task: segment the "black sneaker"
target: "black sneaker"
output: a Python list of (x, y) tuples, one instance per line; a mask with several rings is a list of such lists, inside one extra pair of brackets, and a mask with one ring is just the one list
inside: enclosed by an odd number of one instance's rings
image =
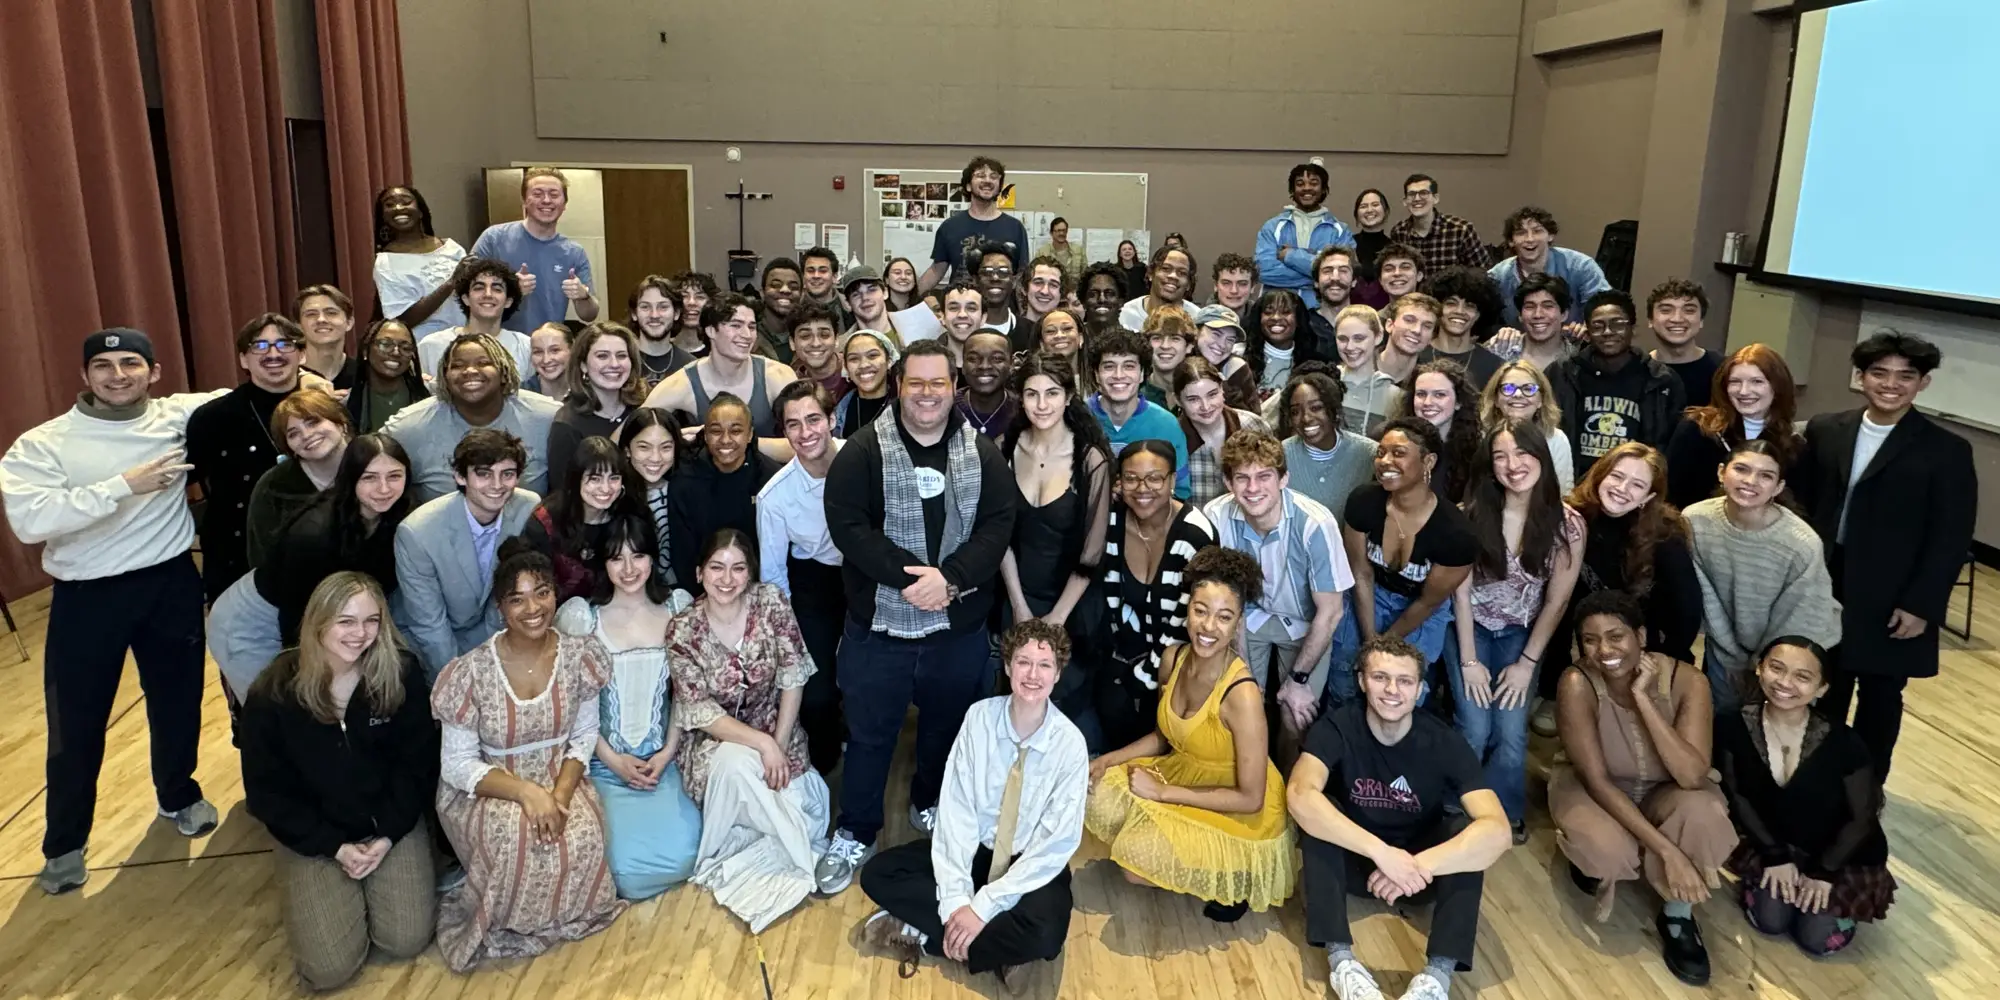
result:
[(1237, 922), (1248, 912), (1248, 901), (1239, 901), (1233, 904), (1223, 904), (1213, 901), (1209, 901), (1204, 906), (1203, 915), (1212, 921), (1225, 924)]
[(1710, 961), (1697, 924), (1693, 917), (1683, 918), (1669, 917), (1663, 912), (1656, 916), (1656, 926), (1661, 937), (1662, 957), (1669, 970), (1680, 980), (1688, 985), (1700, 987), (1708, 985), (1710, 978)]
[(1586, 895), (1595, 896), (1601, 886), (1602, 880), (1588, 876), (1582, 872), (1578, 866), (1572, 862), (1568, 865), (1570, 878), (1574, 885)]

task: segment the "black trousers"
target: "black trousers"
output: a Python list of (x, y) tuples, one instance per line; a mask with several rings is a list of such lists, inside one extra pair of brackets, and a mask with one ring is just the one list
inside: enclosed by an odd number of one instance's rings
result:
[[(1071, 877), (1067, 867), (1048, 883), (1022, 896), (1012, 908), (995, 916), (969, 946), (966, 965), (975, 974), (1057, 957), (1066, 941), (1072, 910)], [(871, 900), (898, 919), (917, 928), (926, 936), (925, 951), (934, 956), (941, 955), (945, 929), (938, 913), (937, 884), (931, 858), (932, 841), (923, 838), (879, 853), (861, 869), (860, 885)], [(971, 861), (974, 889), (985, 886), (993, 852), (981, 845)]]
[(1836, 651), (1832, 668), (1827, 671), (1828, 690), (1817, 706), (1828, 719), (1847, 721), (1850, 705), (1854, 705), (1852, 727), (1868, 748), (1875, 763), (1875, 777), (1878, 783), (1886, 783), (1895, 746), (1899, 737), (1904, 705), (1903, 693), (1909, 679), (1902, 676), (1855, 674), (1838, 666), (1839, 658)]
[(846, 601), (841, 567), (788, 557), (788, 573), (795, 616), (816, 670), (803, 691), (800, 721), (806, 731), (809, 758), (815, 770), (829, 776), (840, 761), (848, 735), (839, 686), (836, 655), (846, 615)]
[(150, 731), (151, 769), (158, 806), (173, 812), (203, 798), (194, 776), (198, 753), (205, 660), (202, 580), (190, 555), (184, 554), (159, 564), (103, 579), (54, 582), (43, 668), (48, 735), (45, 857), (54, 858), (86, 846), (92, 824), (108, 726), (128, 649), (135, 659)]
[[(1317, 946), (1353, 942), (1348, 915), (1348, 894), (1368, 895), (1367, 883), (1376, 868), (1369, 859), (1327, 842), (1301, 835), (1308, 942)], [(1454, 960), (1459, 971), (1471, 970), (1483, 885), (1483, 873), (1474, 872), (1440, 876), (1407, 903), (1435, 903), (1426, 956)], [(1407, 849), (1415, 852), (1443, 842), (1456, 832), (1445, 822)]]
[[(1903, 693), (1909, 678), (1901, 675), (1859, 674), (1845, 668), (1844, 646), (1837, 645), (1830, 652), (1830, 660), (1825, 669), (1828, 690), (1816, 706), (1825, 717), (1842, 722), (1848, 721), (1850, 705), (1854, 705), (1852, 727), (1868, 748), (1875, 764), (1877, 783), (1886, 783), (1895, 745), (1899, 738), (1904, 704)], [(1836, 598), (1845, 600), (1845, 568), (1844, 547), (1835, 546), (1828, 561), (1833, 593)]]

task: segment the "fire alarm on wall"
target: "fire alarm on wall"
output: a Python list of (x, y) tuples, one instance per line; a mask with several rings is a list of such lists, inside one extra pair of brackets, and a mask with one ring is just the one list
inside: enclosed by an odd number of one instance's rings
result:
[(833, 190), (838, 191), (844, 190), (845, 184), (845, 180), (844, 175), (837, 175), (832, 178), (832, 184)]

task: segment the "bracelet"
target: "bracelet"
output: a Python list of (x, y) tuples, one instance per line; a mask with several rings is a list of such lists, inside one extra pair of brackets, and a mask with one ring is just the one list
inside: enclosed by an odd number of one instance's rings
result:
[(1524, 651), (1522, 654), (1521, 658), (1532, 664), (1539, 665), (1540, 660), (1539, 657), (1529, 655)]

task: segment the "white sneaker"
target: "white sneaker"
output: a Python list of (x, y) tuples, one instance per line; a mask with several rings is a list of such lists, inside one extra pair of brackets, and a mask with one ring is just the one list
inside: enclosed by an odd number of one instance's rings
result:
[(1336, 996), (1341, 1000), (1385, 1000), (1371, 973), (1357, 960), (1345, 959), (1333, 968), (1330, 975), (1330, 982)]
[(837, 831), (827, 850), (816, 865), (814, 874), (818, 893), (827, 896), (836, 895), (850, 886), (859, 868), (876, 853), (874, 845), (862, 845), (845, 829)]
[(937, 810), (935, 806), (923, 809), (919, 809), (913, 804), (910, 808), (909, 820), (912, 826), (926, 836), (932, 836), (935, 829), (937, 814)]
[(1412, 979), (1401, 1000), (1448, 1000), (1448, 989), (1433, 976), (1427, 972), (1419, 972)]

